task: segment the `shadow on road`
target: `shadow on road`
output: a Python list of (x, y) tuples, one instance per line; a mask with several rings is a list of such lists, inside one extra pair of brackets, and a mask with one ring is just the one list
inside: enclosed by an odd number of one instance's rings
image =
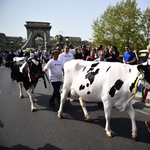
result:
[[(125, 118), (115, 118), (115, 115), (112, 115), (113, 118), (111, 119), (110, 124), (112, 131), (113, 132), (115, 136), (117, 136), (130, 139), (132, 140), (131, 137), (131, 131), (132, 129), (131, 120), (129, 117)], [(80, 105), (75, 105), (77, 104), (76, 102), (70, 103), (71, 102), (67, 102), (66, 109), (64, 112), (64, 119), (70, 119), (80, 121), (87, 121), (83, 119), (84, 117), (84, 115), (82, 109)], [(94, 116), (98, 118), (92, 120), (91, 124), (94, 124), (99, 125), (105, 129), (105, 123), (106, 123), (104, 114), (103, 109), (103, 107), (98, 107), (96, 103), (87, 103), (87, 109), (89, 113), (89, 114), (95, 111), (98, 111), (95, 113), (99, 116)], [(137, 129), (138, 133), (138, 137), (137, 142), (148, 143), (149, 145), (150, 141), (150, 133), (149, 133), (144, 121), (140, 121), (136, 120)], [(118, 110), (114, 109), (111, 111), (117, 111), (118, 113)], [(126, 110), (124, 113), (126, 113), (127, 114)], [(147, 107), (146, 105), (145, 107)], [(89, 123), (88, 121), (87, 123)]]
[[(35, 149), (30, 148), (26, 146), (18, 144), (19, 145), (15, 145), (11, 147), (6, 147), (0, 146), (0, 150), (35, 150)], [(48, 143), (43, 147), (41, 147), (36, 150), (60, 150), (61, 150), (61, 149), (54, 146)]]

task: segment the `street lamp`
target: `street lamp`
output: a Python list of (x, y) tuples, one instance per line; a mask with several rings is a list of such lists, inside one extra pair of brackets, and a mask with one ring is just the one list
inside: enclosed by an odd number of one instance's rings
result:
[(11, 45), (11, 48), (13, 48), (13, 40), (10, 41)]
[(20, 44), (20, 50), (21, 48), (21, 42)]
[(66, 37), (66, 42), (68, 47), (68, 45), (69, 37)]
[(45, 43), (45, 50), (47, 47), (47, 40)]

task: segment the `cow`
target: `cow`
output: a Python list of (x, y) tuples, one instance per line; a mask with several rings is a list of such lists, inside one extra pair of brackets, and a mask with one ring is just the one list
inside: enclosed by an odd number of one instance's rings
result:
[(64, 68), (64, 81), (61, 98), (61, 103), (58, 112), (58, 118), (63, 118), (63, 105), (65, 102), (68, 93), (70, 90), (71, 95), (76, 96), (74, 97), (79, 97), (80, 104), (83, 110), (85, 118), (89, 121), (92, 120), (86, 109), (85, 101), (97, 102), (101, 102), (103, 103), (106, 122), (105, 129), (107, 137), (113, 137), (112, 130), (111, 132), (110, 125), (111, 113), (113, 106), (120, 111), (126, 110), (129, 115), (131, 119), (132, 125), (132, 137), (135, 141), (137, 138), (137, 129), (135, 119), (135, 112), (131, 102), (135, 95), (139, 86), (140, 85), (150, 89), (150, 66), (147, 62), (139, 65), (130, 65), (124, 64), (117, 62), (97, 62), (78, 60), (73, 60), (65, 63)]
[(13, 70), (14, 80), (18, 83), (20, 91), (20, 98), (23, 98), (24, 96), (22, 91), (22, 87), (23, 85), (29, 97), (31, 104), (31, 112), (37, 111), (37, 110), (33, 103), (34, 103), (34, 99), (32, 93), (33, 93), (38, 81), (38, 79), (43, 77), (44, 81), (45, 80), (44, 75), (45, 74), (42, 70), (42, 67), (40, 62), (41, 61), (36, 58), (31, 59), (24, 57), (15, 57), (13, 60), (13, 67), (12, 72)]

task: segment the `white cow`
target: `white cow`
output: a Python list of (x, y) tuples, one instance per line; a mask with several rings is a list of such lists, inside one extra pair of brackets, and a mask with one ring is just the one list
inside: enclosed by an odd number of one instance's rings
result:
[[(64, 64), (64, 74), (65, 74), (62, 94), (60, 107), (58, 113), (58, 118), (63, 118), (63, 105), (66, 99), (69, 90), (73, 96), (79, 96), (80, 103), (82, 107), (85, 116), (88, 121), (92, 120), (86, 109), (85, 101), (98, 102), (103, 102), (105, 115), (106, 123), (105, 129), (107, 136), (111, 137), (113, 136), (110, 127), (111, 112), (113, 107), (114, 107), (120, 111), (124, 111), (126, 109), (131, 118), (132, 126), (132, 138), (135, 139), (137, 138), (137, 129), (135, 121), (135, 113), (131, 101), (135, 95), (133, 92), (135, 88), (136, 93), (135, 85), (142, 85), (149, 89), (150, 89), (150, 67), (147, 63), (140, 65), (129, 65), (120, 63), (98, 62), (87, 61), (79, 60), (73, 60)], [(142, 75), (145, 78), (142, 80), (137, 80), (142, 79)], [(140, 75), (139, 71), (141, 71)], [(138, 79), (138, 73), (139, 77)]]

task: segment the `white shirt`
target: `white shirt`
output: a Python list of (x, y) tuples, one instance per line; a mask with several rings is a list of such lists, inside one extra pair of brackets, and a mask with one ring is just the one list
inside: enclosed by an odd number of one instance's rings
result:
[(62, 73), (63, 65), (61, 61), (60, 60), (56, 60), (52, 59), (51, 60), (50, 59), (44, 67), (44, 69), (48, 70), (49, 74), (49, 78), (51, 82), (56, 82), (61, 81), (62, 83)]
[(30, 58), (34, 58), (35, 54), (34, 53), (30, 53)]
[(69, 53), (70, 53), (74, 56), (76, 54), (75, 50), (71, 49), (70, 48)]
[(19, 56), (19, 53), (18, 52), (14, 52), (15, 55), (18, 56)]
[(66, 53), (61, 53), (58, 58), (58, 60), (60, 60), (63, 64), (64, 67), (65, 62), (69, 61), (73, 59), (74, 59), (74, 57), (71, 53), (65, 54)]
[(102, 61), (106, 62), (106, 59), (102, 60), (99, 59), (101, 58), (98, 58), (93, 61), (98, 62)]
[(50, 59), (50, 52), (45, 50), (44, 49), (43, 57), (46, 59)]
[(38, 56), (39, 52), (37, 50), (35, 53), (35, 56)]

